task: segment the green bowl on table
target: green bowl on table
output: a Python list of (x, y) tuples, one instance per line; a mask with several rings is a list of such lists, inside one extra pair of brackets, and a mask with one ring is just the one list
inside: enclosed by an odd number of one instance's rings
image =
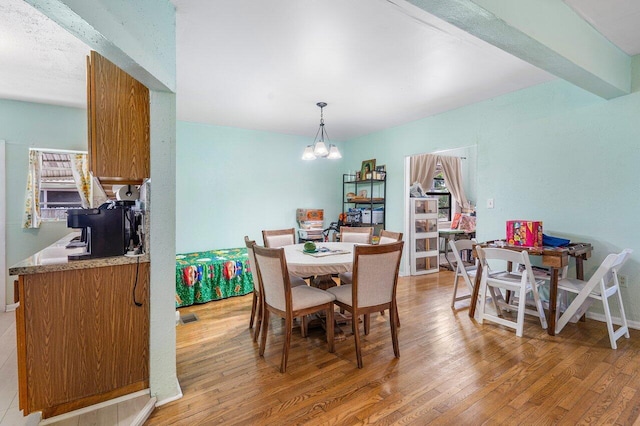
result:
[(303, 251), (307, 253), (313, 253), (317, 252), (317, 247), (315, 243), (311, 241), (309, 241), (305, 243), (303, 247)]

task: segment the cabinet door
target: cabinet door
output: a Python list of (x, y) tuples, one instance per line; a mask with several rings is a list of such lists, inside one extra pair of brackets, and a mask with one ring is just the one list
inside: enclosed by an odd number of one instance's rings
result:
[(42, 410), (44, 418), (57, 415), (144, 389), (149, 386), (149, 297), (150, 263), (143, 262), (138, 264), (117, 265), (94, 268), (32, 274), (20, 276), (20, 305), (16, 320), (19, 365), (20, 405), (26, 414)]
[(149, 123), (150, 119), (149, 94), (148, 88), (130, 76), (115, 65), (92, 50), (88, 70), (89, 157), (91, 172), (103, 182), (138, 183), (150, 176), (150, 136)]

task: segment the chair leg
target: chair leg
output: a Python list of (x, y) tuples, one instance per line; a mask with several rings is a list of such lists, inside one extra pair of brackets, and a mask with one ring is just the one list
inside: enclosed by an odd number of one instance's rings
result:
[(390, 320), (392, 343), (395, 357), (398, 358), (400, 357), (398, 338), (397, 327), (398, 329), (397, 318), (397, 306), (393, 304), (390, 310)]
[(516, 337), (523, 337), (524, 322), (526, 298), (526, 288), (522, 287), (519, 293), (518, 310), (517, 314), (516, 333)]
[(540, 318), (542, 328), (547, 330), (548, 326), (541, 299), (540, 298), (537, 289), (533, 289), (532, 291), (534, 299), (534, 303), (535, 303), (539, 318)]
[(288, 316), (285, 320), (285, 336), (283, 346), (282, 358), (281, 362), (280, 371), (281, 373), (285, 373), (288, 359), (288, 355), (290, 344), (292, 332), (292, 318)]
[(612, 349), (617, 349), (617, 340), (615, 334), (615, 332), (607, 297), (604, 291), (602, 291), (602, 300), (606, 321), (610, 342)]
[(454, 279), (453, 294), (452, 300), (451, 303), (451, 308), (454, 308), (457, 294), (459, 276), (456, 269), (456, 274)]
[(257, 303), (257, 294), (254, 290), (253, 295), (252, 302), (252, 306), (250, 320), (249, 329), (253, 328), (254, 322), (254, 318), (256, 313)]
[(264, 354), (266, 343), (266, 336), (268, 331), (268, 327), (269, 323), (270, 313), (269, 311), (265, 309), (262, 318), (262, 322), (261, 329), (262, 327), (261, 336), (261, 342), (260, 346), (259, 353), (260, 356), (264, 356)]
[(258, 301), (257, 310), (256, 327), (254, 331), (253, 341), (257, 343), (259, 335), (262, 331), (262, 325), (263, 319), (262, 321), (263, 313), (263, 305), (261, 300)]
[(616, 292), (618, 296), (619, 312), (620, 310), (622, 325), (625, 330), (625, 334), (623, 335), (627, 338), (630, 338), (629, 330), (627, 321), (625, 313), (622, 299), (621, 294), (619, 288), (618, 288)]
[(329, 352), (332, 353), (335, 351), (334, 324), (335, 324), (334, 317), (334, 308), (332, 302), (330, 307), (326, 309), (326, 334)]
[(352, 327), (354, 336), (354, 340), (356, 352), (357, 364), (358, 368), (363, 368), (362, 356), (361, 354), (360, 339), (358, 322), (357, 317), (353, 311), (352, 316)]
[(367, 335), (369, 334), (370, 328), (370, 314), (366, 313), (368, 314), (364, 314), (364, 334)]
[(307, 337), (307, 331), (308, 323), (307, 319), (308, 317), (307, 315), (303, 315), (300, 319), (300, 323), (301, 335), (304, 339), (305, 338)]
[(486, 297), (487, 287), (486, 281), (482, 280), (480, 285), (479, 294), (479, 302), (477, 315), (479, 324), (483, 324), (486, 306)]

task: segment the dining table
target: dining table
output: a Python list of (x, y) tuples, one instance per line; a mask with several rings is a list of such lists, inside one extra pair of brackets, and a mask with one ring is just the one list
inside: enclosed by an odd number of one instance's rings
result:
[[(559, 273), (562, 268), (569, 265), (569, 258), (575, 259), (576, 275), (577, 279), (584, 280), (584, 276), (583, 261), (590, 258), (593, 248), (590, 243), (573, 243), (560, 247), (530, 247), (509, 245), (503, 240), (494, 240), (486, 242), (474, 244), (473, 256), (477, 258), (476, 247), (485, 247), (502, 248), (517, 251), (527, 251), (530, 256), (537, 256), (541, 258), (541, 262), (543, 266), (549, 268), (550, 273), (549, 300), (548, 316), (547, 320), (548, 324), (547, 333), (552, 336), (555, 335), (555, 327), (557, 319), (558, 287), (558, 283)], [(479, 292), (482, 273), (482, 264), (480, 263), (477, 270), (470, 304), (469, 317), (474, 318)]]
[[(332, 279), (334, 275), (352, 271), (354, 247), (357, 243), (343, 242), (325, 242), (316, 244), (317, 252), (312, 253), (304, 251), (304, 244), (298, 244), (283, 246), (285, 253), (288, 271), (292, 275), (304, 278), (311, 277), (309, 281), (312, 286), (325, 290), (338, 284)], [(351, 321), (350, 315), (335, 312), (334, 317), (334, 341), (343, 341), (346, 337), (340, 325)], [(324, 318), (316, 317), (307, 325), (311, 327), (317, 323), (323, 325)]]
[(285, 255), (287, 264), (288, 272), (295, 276), (305, 278), (311, 277), (310, 284), (323, 290), (336, 285), (331, 276), (346, 272), (352, 271), (354, 249), (355, 243), (343, 242), (325, 242), (316, 244), (317, 252), (308, 252), (304, 250), (304, 244), (297, 244), (284, 246)]

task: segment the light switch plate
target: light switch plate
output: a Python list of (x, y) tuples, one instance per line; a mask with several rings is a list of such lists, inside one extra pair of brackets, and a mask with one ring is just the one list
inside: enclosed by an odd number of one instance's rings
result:
[(493, 209), (494, 207), (494, 199), (492, 198), (488, 199), (487, 200), (487, 209)]

